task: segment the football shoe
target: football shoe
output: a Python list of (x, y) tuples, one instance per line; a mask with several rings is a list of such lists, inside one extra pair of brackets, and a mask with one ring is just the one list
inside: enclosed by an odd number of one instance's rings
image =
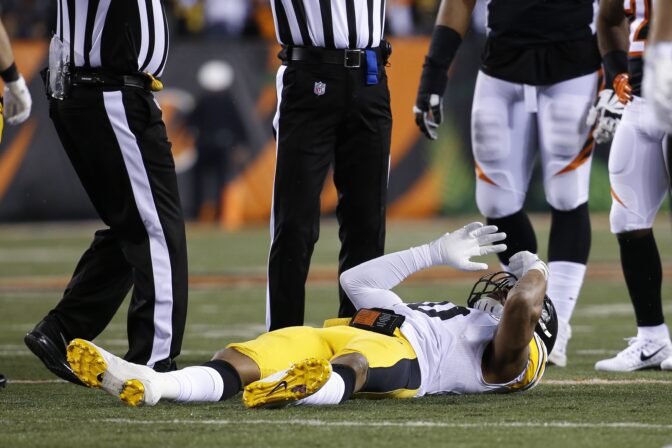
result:
[(618, 353), (615, 357), (599, 361), (595, 365), (595, 370), (601, 371), (620, 372), (627, 372), (650, 368), (656, 368), (661, 367), (661, 363), (672, 356), (672, 344), (669, 339), (658, 340), (654, 340), (637, 337), (628, 338), (628, 347)]
[(81, 339), (75, 339), (67, 346), (67, 360), (76, 376), (87, 386), (93, 388), (99, 388), (132, 406), (147, 405), (154, 406), (161, 397), (157, 386), (159, 374), (149, 367), (131, 363), (102, 349), (91, 342)]
[(559, 367), (567, 367), (567, 347), (572, 335), (571, 325), (562, 319), (558, 319), (559, 328), (558, 329), (557, 337), (554, 348), (548, 357), (548, 361), (549, 363)]
[(300, 400), (317, 392), (329, 380), (332, 370), (331, 364), (327, 360), (313, 358), (309, 358), (292, 365), (289, 369), (281, 371), (247, 385), (244, 390), (243, 399), (245, 406), (249, 408), (272, 407), (283, 407), (295, 404)]

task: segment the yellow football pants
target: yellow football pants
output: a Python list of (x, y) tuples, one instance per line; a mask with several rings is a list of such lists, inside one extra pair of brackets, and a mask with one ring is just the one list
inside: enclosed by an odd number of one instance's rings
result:
[(294, 363), (311, 357), (329, 360), (351, 353), (359, 353), (367, 359), (369, 367), (369, 375), (361, 393), (368, 396), (401, 398), (414, 396), (420, 385), (420, 374), (415, 352), (404, 336), (397, 330), (393, 337), (344, 325), (337, 325), (324, 328), (300, 327), (290, 327), (263, 334), (253, 340), (247, 342), (230, 344), (226, 347), (233, 349), (251, 358), (259, 367), (262, 378), (288, 368)]

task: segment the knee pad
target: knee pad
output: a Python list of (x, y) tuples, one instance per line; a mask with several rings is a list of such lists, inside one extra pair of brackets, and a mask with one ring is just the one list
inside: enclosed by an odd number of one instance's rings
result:
[(502, 108), (507, 108), (506, 104), (500, 101), (484, 101), (485, 104), (476, 105), (472, 113), (472, 142), (475, 159), (481, 163), (492, 162), (502, 160), (508, 157), (510, 153), (508, 124), (505, 115), (501, 113)]
[(509, 188), (484, 182), (477, 182), (476, 189), (476, 201), (478, 209), (483, 216), (490, 218), (500, 218), (511, 215), (522, 209), (525, 198), (525, 194), (521, 192), (516, 192)]
[(585, 123), (586, 105), (585, 98), (574, 95), (559, 95), (548, 103), (544, 112), (540, 135), (543, 141), (543, 145), (546, 151), (551, 157), (563, 159), (570, 161), (579, 153), (587, 138), (589, 129)]

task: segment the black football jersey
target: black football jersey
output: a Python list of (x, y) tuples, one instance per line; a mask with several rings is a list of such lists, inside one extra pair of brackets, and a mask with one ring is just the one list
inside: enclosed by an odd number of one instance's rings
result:
[(650, 24), (653, 18), (653, 5), (651, 0), (624, 0), (624, 9), (629, 22), (630, 36), (629, 61), (630, 83), (633, 89), (633, 95), (641, 96), (641, 86), (643, 74), (643, 56), (647, 42)]
[(483, 55), (482, 70), (489, 75), (509, 81), (534, 85), (547, 85), (595, 72), (600, 67), (600, 58), (595, 31), (594, 19), (596, 8), (595, 0), (490, 0), (488, 4), (488, 14), (487, 21), (488, 37)]

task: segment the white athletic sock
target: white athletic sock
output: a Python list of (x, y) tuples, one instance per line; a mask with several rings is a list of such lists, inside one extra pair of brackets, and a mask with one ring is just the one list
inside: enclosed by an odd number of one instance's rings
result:
[(327, 381), (317, 392), (296, 402), (295, 405), (332, 405), (340, 403), (345, 393), (345, 384), (343, 378), (337, 373), (332, 371), (330, 378)]
[(668, 328), (666, 324), (661, 324), (656, 326), (638, 327), (637, 337), (642, 339), (657, 340), (669, 340), (670, 337)]
[(194, 366), (158, 375), (161, 377), (161, 398), (172, 400), (179, 402), (214, 402), (219, 401), (222, 396), (224, 389), (224, 383), (220, 374), (214, 369), (210, 367), (200, 366)]
[(547, 294), (554, 304), (559, 319), (569, 322), (570, 320), (580, 292), (586, 271), (586, 265), (572, 262), (560, 261), (548, 262), (550, 273), (548, 283)]

